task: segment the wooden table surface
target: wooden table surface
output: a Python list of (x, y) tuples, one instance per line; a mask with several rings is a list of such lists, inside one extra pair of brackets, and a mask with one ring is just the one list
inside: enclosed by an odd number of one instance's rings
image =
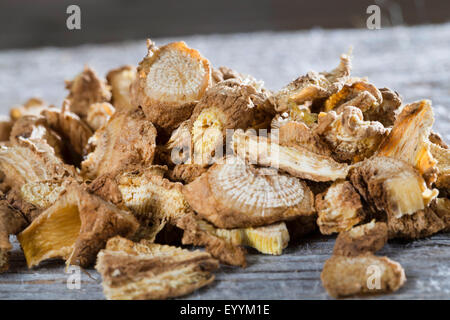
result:
[[(320, 29), (303, 32), (236, 34), (232, 35), (191, 36), (182, 39), (192, 47), (199, 49), (216, 66), (225, 65), (264, 80), (268, 89), (277, 89), (296, 77), (310, 70), (329, 70), (337, 64), (339, 55), (353, 46), (354, 64), (353, 75), (366, 76), (379, 87), (389, 87), (399, 92), (406, 102), (427, 98), (432, 100), (436, 119), (434, 130), (440, 132), (446, 141), (450, 143), (450, 24), (443, 25), (375, 30), (343, 30), (325, 31)], [(247, 269), (222, 266), (216, 275), (216, 282), (186, 297), (190, 299), (325, 299), (329, 298), (321, 285), (320, 274), (324, 262), (331, 254), (335, 238), (315, 235), (289, 246), (281, 256), (266, 256), (250, 250)], [(67, 93), (64, 89), (63, 79), (70, 79), (81, 70), (84, 64), (88, 64), (104, 76), (109, 69), (125, 64), (137, 64), (146, 52), (144, 40), (110, 45), (87, 45), (75, 48), (44, 48), (24, 51), (20, 50), (0, 51), (0, 113), (6, 114), (11, 106), (25, 101), (28, 97), (39, 96), (52, 103), (59, 105)], [(430, 238), (411, 242), (391, 242), (379, 253), (401, 263), (406, 272), (407, 282), (397, 293), (373, 298), (380, 299), (450, 299), (450, 234), (439, 234)], [(28, 270), (17, 242), (14, 242), (10, 272), (0, 275), (0, 299), (103, 299), (100, 276), (95, 270), (89, 269), (81, 275), (81, 289), (67, 289), (68, 277), (60, 260), (43, 263), (40, 267)], [(160, 44), (179, 39), (154, 39)]]

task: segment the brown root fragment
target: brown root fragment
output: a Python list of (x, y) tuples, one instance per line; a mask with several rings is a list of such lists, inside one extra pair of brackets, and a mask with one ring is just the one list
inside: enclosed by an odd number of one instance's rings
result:
[(104, 126), (115, 112), (115, 108), (110, 103), (106, 102), (96, 103), (90, 105), (87, 113), (86, 122), (93, 131), (97, 130)]
[(431, 208), (442, 221), (446, 227), (441, 231), (446, 232), (450, 232), (450, 199), (448, 198), (438, 198), (436, 199), (431, 204)]
[(388, 88), (381, 88), (379, 90), (382, 96), (382, 102), (379, 107), (368, 111), (364, 113), (365, 119), (371, 121), (378, 121), (382, 123), (384, 127), (389, 127), (393, 126), (394, 122), (402, 104), (402, 99), (400, 95), (396, 92)]
[(176, 221), (176, 226), (184, 230), (182, 241), (183, 244), (191, 244), (197, 246), (204, 246), (207, 251), (214, 257), (223, 263), (236, 266), (246, 267), (246, 262), (245, 257), (246, 251), (243, 247), (236, 246), (229, 242), (208, 231), (203, 228), (199, 218), (198, 218), (192, 213), (182, 217)]
[(75, 114), (69, 111), (68, 101), (66, 100), (63, 105), (62, 110), (59, 110), (55, 108), (44, 110), (41, 115), (44, 117), (47, 124), (50, 128), (56, 132), (70, 144), (70, 146), (78, 155), (82, 155), (89, 138), (91, 137), (93, 133), (89, 127)]
[(27, 139), (22, 140), (28, 147), (15, 146), (9, 147), (4, 147), (0, 148), (0, 170), (5, 174), (4, 182), (12, 188), (18, 190), (26, 183), (53, 180), (62, 181), (67, 178), (78, 176), (74, 167), (64, 164), (54, 153), (53, 149), (46, 144), (32, 142)]
[(288, 220), (299, 216), (314, 214), (314, 199), (312, 193), (308, 188), (305, 183), (294, 177), (277, 173), (273, 170), (268, 172), (266, 168), (258, 168), (248, 165), (241, 158), (229, 156), (223, 163), (213, 165), (208, 171), (189, 184), (183, 187), (183, 193), (192, 208), (203, 218), (211, 222), (219, 228), (240, 228), (261, 226), (284, 220)]
[(93, 103), (109, 102), (111, 98), (111, 94), (109, 86), (105, 82), (104, 80), (99, 78), (93, 69), (87, 66), (85, 66), (84, 70), (71, 81), (66, 81), (66, 88), (69, 90), (69, 94), (66, 99), (70, 101), (70, 111), (79, 116), (83, 121), (86, 120), (87, 115), (90, 105), (95, 104)]
[(359, 195), (353, 187), (350, 182), (346, 181), (342, 182), (340, 181), (332, 184), (327, 191), (316, 196), (316, 204), (315, 204), (318, 215), (317, 223), (322, 234), (331, 234), (335, 232), (348, 231), (355, 225), (361, 222), (365, 217), (361, 200)]
[(168, 176), (170, 180), (184, 183), (185, 184), (191, 183), (193, 181), (208, 170), (204, 167), (198, 164), (178, 164), (171, 170), (169, 172)]
[(344, 84), (347, 80), (350, 74), (351, 66), (350, 57), (347, 55), (342, 55), (339, 66), (331, 72), (323, 72), (319, 73), (313, 72), (309, 72), (304, 76), (298, 78), (276, 93), (271, 97), (269, 99), (274, 106), (277, 112), (284, 112), (289, 110), (293, 106), (301, 104), (307, 101), (312, 101), (318, 99), (326, 98), (341, 89)]
[(428, 237), (442, 230), (446, 227), (444, 222), (441, 219), (429, 206), (424, 209), (416, 212), (410, 215), (405, 215), (399, 218), (388, 214), (388, 223), (387, 221), (388, 229), (389, 239), (397, 238), (406, 239), (416, 239)]
[(109, 71), (106, 77), (107, 81), (111, 88), (112, 97), (111, 102), (114, 107), (119, 111), (126, 110), (131, 110), (138, 106), (132, 105), (131, 100), (130, 87), (133, 82), (136, 78), (136, 68), (130, 65), (126, 65), (113, 70)]
[(62, 137), (48, 125), (47, 121), (42, 116), (22, 116), (13, 125), (10, 135), (10, 142), (12, 146), (19, 146), (28, 147), (32, 141), (40, 144), (44, 144), (48, 146), (46, 149), (53, 152), (57, 157), (62, 158), (66, 148)]
[(309, 151), (307, 148), (294, 144), (286, 146), (282, 146), (268, 138), (261, 136), (257, 136), (249, 132), (244, 133), (242, 130), (237, 130), (233, 135), (233, 149), (234, 153), (248, 162), (254, 164), (276, 168), (286, 172), (293, 176), (314, 181), (332, 181), (345, 178), (349, 168), (347, 164), (334, 161), (331, 157), (326, 156)]
[(199, 251), (191, 251), (171, 246), (157, 244), (146, 241), (136, 243), (120, 237), (116, 237), (109, 240), (105, 249), (99, 253), (96, 266), (97, 271), (101, 274), (103, 280), (102, 284), (104, 293), (107, 299), (114, 300), (166, 299), (186, 295), (214, 281), (214, 275), (210, 273), (219, 267), (218, 262), (207, 253)]
[[(306, 125), (305, 123), (292, 121), (288, 121), (288, 122), (280, 124), (278, 134), (279, 144), (284, 146), (288, 146), (297, 145), (303, 147), (312, 152), (318, 154), (329, 156), (331, 155), (331, 151), (321, 138)], [(271, 139), (273, 136), (271, 134)]]
[(0, 273), (7, 271), (9, 267), (9, 253), (12, 248), (12, 246), (9, 240), (9, 236), (13, 234), (17, 234), (25, 228), (28, 223), (21, 213), (17, 210), (11, 207), (5, 199), (1, 199), (0, 202)]
[(23, 249), (29, 268), (38, 265), (41, 261), (51, 258), (63, 258), (67, 264), (74, 264), (86, 267), (93, 263), (97, 254), (105, 245), (107, 240), (116, 235), (127, 237), (133, 236), (138, 227), (137, 221), (130, 212), (122, 210), (96, 196), (89, 193), (76, 183), (66, 188), (66, 190), (53, 205), (48, 208), (23, 231), (18, 235), (18, 239)]
[(353, 257), (339, 256), (333, 256), (325, 262), (321, 276), (322, 284), (329, 294), (331, 296), (336, 298), (357, 295), (377, 294), (393, 292), (398, 290), (406, 282), (406, 277), (403, 269), (400, 264), (385, 257), (379, 257), (369, 253)]
[(333, 152), (333, 157), (338, 161), (351, 161), (355, 162), (360, 161), (373, 155), (378, 148), (383, 139), (388, 135), (388, 130), (384, 128), (382, 124), (376, 121), (364, 121), (362, 111), (356, 107), (348, 106), (343, 109), (341, 113), (337, 114), (333, 111), (319, 114), (318, 124), (313, 132), (325, 141)]
[(191, 115), (196, 102), (201, 99), (207, 89), (211, 84), (211, 69), (209, 61), (203, 57), (199, 52), (186, 46), (185, 42), (174, 42), (159, 48), (148, 39), (148, 54), (138, 65), (136, 78), (131, 87), (132, 105), (141, 106), (147, 117), (155, 126), (162, 135), (169, 135), (182, 122), (188, 119)]
[(349, 178), (353, 185), (358, 191), (367, 203), (372, 206), (375, 210), (384, 211), (389, 215), (399, 218), (405, 215), (410, 215), (417, 211), (422, 210), (437, 196), (438, 192), (436, 189), (428, 189), (424, 180), (417, 170), (416, 170), (406, 163), (402, 161), (387, 157), (381, 157), (377, 156), (363, 161), (356, 164), (350, 169)]
[(374, 253), (382, 249), (387, 242), (388, 238), (388, 228), (385, 222), (376, 222), (373, 220), (369, 223), (368, 223), (354, 227), (350, 230), (339, 233), (339, 234), (336, 240), (333, 252), (334, 255), (351, 256), (357, 256), (369, 252)]
[(144, 166), (152, 164), (156, 147), (156, 130), (152, 124), (145, 116), (141, 109), (137, 109), (129, 112), (118, 112), (113, 115), (105, 126), (95, 132), (95, 134), (89, 139), (88, 148), (91, 152), (86, 157), (81, 165), (82, 169), (82, 175), (89, 179), (94, 179), (98, 176), (117, 172), (131, 166), (142, 165)]

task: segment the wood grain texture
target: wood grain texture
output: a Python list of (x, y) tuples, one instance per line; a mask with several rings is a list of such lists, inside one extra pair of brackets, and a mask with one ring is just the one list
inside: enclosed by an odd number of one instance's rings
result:
[[(354, 63), (354, 75), (366, 76), (379, 87), (389, 87), (401, 93), (406, 102), (427, 98), (432, 99), (436, 121), (434, 127), (450, 143), (450, 41), (450, 23), (438, 26), (432, 26), (378, 30), (350, 30), (266, 33), (187, 37), (183, 39), (192, 47), (197, 48), (217, 66), (225, 65), (264, 80), (269, 89), (277, 89), (296, 77), (310, 70), (329, 70), (337, 64), (339, 55), (353, 45)], [(282, 256), (266, 256), (250, 251), (248, 257), (249, 267), (245, 269), (221, 266), (213, 284), (186, 297), (192, 299), (328, 299), (319, 278), (324, 261), (331, 255), (335, 237), (312, 236), (297, 244), (290, 245)], [(87, 63), (104, 76), (109, 69), (128, 63), (136, 64), (145, 53), (145, 41), (136, 41), (119, 44), (83, 46), (69, 49), (45, 48), (25, 51), (19, 50), (0, 52), (0, 113), (6, 114), (12, 105), (23, 102), (30, 96), (39, 96), (54, 104), (60, 105), (65, 95), (63, 80), (72, 78)], [(379, 253), (401, 263), (406, 272), (407, 282), (397, 293), (373, 298), (380, 299), (450, 299), (450, 234), (439, 234), (427, 239), (411, 242), (391, 242)], [(66, 283), (68, 276), (61, 261), (46, 262), (40, 267), (28, 270), (16, 241), (10, 271), (0, 276), (0, 299), (103, 299), (100, 277), (92, 268), (82, 274), (81, 290), (68, 290)], [(156, 39), (158, 43), (165, 43), (175, 39)]]

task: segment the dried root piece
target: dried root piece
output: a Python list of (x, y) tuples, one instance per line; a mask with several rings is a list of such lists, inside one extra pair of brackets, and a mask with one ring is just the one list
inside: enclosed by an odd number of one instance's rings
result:
[(54, 180), (48, 180), (29, 182), (24, 184), (20, 189), (20, 195), (21, 199), (34, 206), (40, 210), (44, 210), (52, 205), (73, 181), (70, 177), (62, 181)]
[(27, 147), (32, 143), (43, 144), (47, 146), (46, 149), (51, 150), (57, 157), (62, 158), (65, 151), (65, 145), (60, 135), (50, 128), (47, 122), (43, 117), (29, 116), (24, 116), (15, 121), (10, 134), (10, 139), (11, 145)]
[(75, 264), (85, 267), (93, 263), (99, 250), (103, 248), (109, 238), (118, 235), (129, 237), (133, 235), (138, 227), (138, 223), (131, 213), (120, 209), (94, 195), (90, 194), (84, 190), (79, 185), (73, 184), (66, 191), (54, 204), (47, 209), (22, 232), (18, 235), (18, 239), (23, 249), (29, 268), (38, 265), (41, 261), (51, 258), (63, 258), (67, 264)]
[(295, 144), (286, 146), (281, 146), (270, 139), (260, 136), (253, 135), (248, 132), (245, 133), (241, 130), (237, 130), (233, 136), (233, 149), (235, 154), (253, 164), (278, 168), (296, 177), (317, 181), (333, 181), (339, 179), (344, 179), (347, 175), (348, 169), (348, 165), (344, 163), (338, 163), (329, 157), (311, 152), (306, 148)]
[(233, 245), (238, 246), (249, 246), (265, 254), (280, 255), (282, 254), (282, 250), (286, 248), (289, 242), (289, 233), (285, 223), (282, 222), (271, 225), (253, 228), (254, 227), (231, 229), (223, 229), (217, 228), (203, 220), (199, 220), (200, 229), (224, 239)]
[(205, 94), (196, 106), (192, 114), (190, 129), (192, 135), (194, 158), (194, 163), (204, 165), (211, 164), (213, 155), (214, 157), (218, 151), (221, 156), (223, 153), (225, 138), (227, 129), (246, 129), (253, 123), (257, 110), (256, 105), (263, 103), (264, 97), (253, 87), (249, 85), (244, 85), (234, 80), (226, 80), (208, 89)]
[(434, 121), (430, 100), (422, 100), (408, 105), (403, 108), (401, 113), (399, 114), (389, 135), (382, 144), (377, 154), (380, 156), (390, 157), (402, 160), (416, 168), (425, 179), (428, 185), (436, 180), (436, 161), (430, 153), (430, 143), (428, 139), (431, 132), (431, 128)]
[(9, 241), (9, 235), (16, 234), (21, 231), (25, 228), (27, 224), (26, 220), (21, 213), (10, 206), (6, 200), (2, 199), (0, 202), (0, 273), (7, 271), (9, 267), (9, 253), (12, 248), (11, 244)]
[(67, 97), (70, 103), (70, 111), (79, 116), (82, 120), (86, 120), (87, 115), (90, 105), (95, 104), (93, 103), (109, 102), (111, 98), (111, 94), (109, 86), (105, 82), (105, 81), (99, 78), (93, 69), (85, 66), (84, 70), (71, 81), (66, 81), (66, 88), (70, 91)]
[(198, 164), (178, 164), (170, 171), (168, 176), (170, 180), (175, 181), (182, 182), (186, 184), (190, 183), (208, 170), (204, 167)]
[(406, 279), (404, 271), (400, 264), (385, 257), (378, 257), (371, 254), (365, 254), (353, 257), (339, 256), (333, 256), (326, 261), (321, 276), (322, 284), (327, 291), (331, 296), (336, 298), (355, 295), (387, 293), (396, 291), (405, 284)]
[(370, 252), (373, 253), (383, 248), (388, 239), (388, 228), (385, 222), (376, 222), (373, 219), (371, 222), (353, 228), (347, 231), (339, 233), (338, 237), (337, 237), (333, 252), (334, 255), (351, 256), (356, 256), (361, 254)]
[(49, 107), (47, 103), (46, 103), (42, 100), (38, 98), (29, 98), (24, 105), (11, 108), (10, 112), (10, 116), (13, 121), (15, 121), (24, 116), (39, 116), (43, 110), (47, 109)]
[(245, 256), (246, 252), (245, 249), (239, 246), (234, 245), (230, 242), (220, 237), (206, 227), (208, 224), (197, 217), (194, 213), (190, 213), (183, 216), (176, 220), (176, 226), (184, 231), (182, 242), (184, 244), (191, 244), (197, 246), (204, 246), (211, 255), (222, 263), (237, 266), (246, 267), (246, 262)]
[(141, 106), (149, 120), (159, 129), (169, 135), (181, 122), (186, 120), (191, 116), (195, 103), (202, 98), (206, 90), (211, 84), (211, 68), (208, 60), (201, 56), (199, 52), (186, 46), (185, 42), (175, 42), (158, 48), (148, 39), (148, 54), (140, 63), (137, 70), (137, 76), (131, 87), (132, 105)]
[(444, 229), (445, 228), (445, 224), (439, 217), (429, 206), (424, 209), (416, 212), (410, 215), (406, 215), (399, 218), (388, 214), (388, 228), (389, 238), (417, 239), (430, 236)]
[(310, 72), (306, 75), (298, 78), (279, 91), (269, 98), (274, 107), (277, 112), (283, 112), (287, 111), (296, 105), (299, 105), (307, 101), (313, 101), (317, 99), (325, 98), (340, 90), (349, 77), (351, 68), (350, 57), (342, 54), (339, 66), (331, 72), (324, 72), (318, 73), (314, 72)]
[(170, 164), (193, 164), (192, 155), (192, 140), (190, 130), (190, 120), (185, 120), (187, 121), (182, 122), (178, 128), (173, 131), (170, 138), (164, 147), (160, 147), (160, 152), (159, 152), (162, 156), (159, 158), (166, 158), (164, 162)]
[(382, 102), (378, 108), (372, 109), (365, 112), (364, 115), (367, 120), (374, 121), (378, 121), (382, 123), (386, 127), (391, 127), (394, 123), (398, 112), (402, 104), (402, 100), (400, 95), (396, 92), (391, 90), (388, 88), (381, 88), (379, 90), (382, 96)]
[(445, 227), (442, 231), (446, 232), (450, 232), (450, 199), (448, 198), (438, 198), (431, 204), (431, 208), (442, 221), (444, 223)]
[(348, 180), (343, 182), (334, 182), (327, 191), (316, 196), (316, 208), (318, 215), (317, 223), (322, 234), (330, 234), (336, 232), (346, 231), (350, 229), (355, 225), (361, 222), (365, 217), (360, 197), (359, 195)]
[(423, 210), (439, 192), (435, 189), (428, 189), (424, 180), (420, 174), (413, 168), (405, 162), (391, 158), (385, 157), (374, 157), (358, 163), (353, 166), (349, 173), (349, 177), (353, 185), (368, 203), (372, 205), (376, 210), (383, 211), (392, 216), (399, 218), (404, 215), (409, 215), (419, 210)]
[(88, 110), (87, 115), (86, 121), (92, 130), (96, 131), (107, 123), (110, 118), (115, 112), (115, 108), (111, 104), (107, 102), (97, 103), (90, 105)]
[(450, 189), (450, 149), (442, 147), (436, 144), (432, 143), (430, 145), (430, 151), (432, 156), (437, 162), (436, 166), (438, 170), (437, 177), (435, 184), (437, 188), (442, 189)]
[(13, 124), (13, 123), (9, 117), (0, 115), (0, 142), (5, 142), (9, 140), (11, 131)]
[(138, 171), (124, 172), (116, 177), (118, 188), (121, 192), (124, 203), (135, 215), (141, 222), (146, 221), (140, 231), (138, 236), (153, 241), (158, 233), (160, 232), (167, 222), (175, 223), (181, 217), (191, 212), (191, 209), (182, 192), (182, 185), (179, 183), (173, 183), (166, 179), (161, 175), (155, 175), (153, 170), (142, 170)]
[(132, 66), (127, 65), (116, 69), (109, 71), (106, 77), (107, 81), (111, 88), (112, 96), (111, 102), (118, 111), (127, 110), (133, 110), (136, 106), (132, 105), (130, 91), (130, 87), (136, 77), (136, 68)]
[(210, 273), (219, 267), (218, 262), (207, 253), (199, 251), (191, 251), (171, 246), (157, 244), (146, 241), (137, 243), (118, 237), (109, 240), (105, 249), (99, 253), (97, 261), (96, 268), (103, 278), (103, 290), (106, 297), (111, 300), (164, 299), (186, 295), (214, 281), (214, 275)]
[(350, 106), (358, 107), (363, 113), (373, 112), (374, 109), (378, 109), (382, 101), (382, 94), (375, 86), (365, 81), (356, 81), (350, 84), (347, 84), (338, 92), (330, 96), (325, 102), (325, 111), (336, 110), (337, 114), (343, 111), (345, 107)]
[(194, 181), (183, 188), (183, 193), (191, 206), (201, 217), (211, 222), (216, 226), (222, 228), (237, 228), (261, 226), (284, 220), (288, 220), (303, 215), (309, 215), (314, 212), (313, 197), (312, 193), (304, 183), (295, 177), (279, 174), (275, 171), (268, 172), (265, 168), (256, 168), (247, 164), (238, 157), (228, 157), (223, 163), (213, 165), (209, 170)]
[(0, 168), (5, 175), (4, 182), (8, 185), (17, 190), (27, 183), (52, 180), (61, 181), (70, 177), (76, 177), (77, 173), (73, 167), (65, 164), (60, 159), (55, 156), (54, 151), (44, 144), (34, 144), (27, 140), (23, 140), (29, 144), (29, 147), (24, 147), (16, 146), (0, 148)]
[(82, 173), (86, 178), (93, 179), (101, 175), (114, 173), (127, 167), (135, 165), (151, 165), (154, 157), (156, 145), (156, 130), (152, 124), (145, 117), (144, 113), (139, 109), (127, 113), (125, 112), (118, 112), (113, 115), (104, 127), (96, 131), (94, 135), (90, 138), (88, 147), (91, 151), (82, 163)]
[(339, 161), (352, 161), (356, 162), (372, 156), (378, 148), (381, 142), (388, 134), (388, 130), (384, 128), (382, 124), (376, 121), (364, 121), (362, 111), (356, 107), (348, 106), (343, 109), (341, 113), (337, 114), (333, 111), (319, 114), (318, 126), (314, 129), (315, 133), (326, 141), (333, 151), (333, 157)]
[(47, 109), (42, 112), (42, 115), (45, 119), (49, 127), (56, 132), (69, 143), (71, 147), (78, 155), (82, 155), (89, 138), (92, 136), (92, 131), (76, 114), (69, 111), (68, 101), (66, 100), (63, 105), (62, 110), (54, 109), (56, 108)]
[[(293, 121), (288, 121), (284, 123), (281, 123), (279, 128), (278, 135), (279, 144), (285, 146), (290, 146), (295, 145), (303, 147), (312, 152), (318, 154), (329, 156), (331, 155), (331, 151), (328, 147), (317, 134), (310, 129), (305, 123)], [(273, 132), (271, 134), (271, 140), (274, 137)]]

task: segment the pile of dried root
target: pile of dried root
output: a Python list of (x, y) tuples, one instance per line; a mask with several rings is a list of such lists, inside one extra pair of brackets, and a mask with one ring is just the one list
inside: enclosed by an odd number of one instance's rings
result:
[[(11, 110), (10, 119), (0, 121), (0, 171), (0, 270), (7, 270), (10, 247), (9, 235), (16, 234), (30, 268), (47, 259), (60, 257), (68, 263), (87, 267), (95, 264), (103, 279), (104, 294), (110, 299), (160, 299), (184, 295), (213, 281), (213, 272), (221, 263), (245, 267), (245, 247), (252, 247), (265, 254), (280, 255), (290, 241), (318, 230), (323, 234), (338, 234), (332, 257), (325, 263), (321, 278), (324, 288), (334, 297), (396, 291), (406, 280), (402, 266), (388, 258), (374, 255), (391, 238), (415, 239), (450, 230), (450, 150), (438, 135), (430, 130), (434, 120), (430, 101), (425, 100), (404, 104), (397, 93), (387, 88), (377, 88), (366, 79), (350, 76), (350, 56), (343, 55), (338, 66), (331, 72), (310, 72), (298, 78), (277, 92), (266, 90), (262, 82), (224, 67), (216, 69), (200, 53), (180, 41), (159, 47), (148, 40), (148, 53), (137, 68), (126, 66), (110, 71), (103, 81), (88, 67), (66, 85), (69, 93), (60, 109), (34, 98)], [(179, 245), (203, 246), (207, 251), (189, 251)]]

